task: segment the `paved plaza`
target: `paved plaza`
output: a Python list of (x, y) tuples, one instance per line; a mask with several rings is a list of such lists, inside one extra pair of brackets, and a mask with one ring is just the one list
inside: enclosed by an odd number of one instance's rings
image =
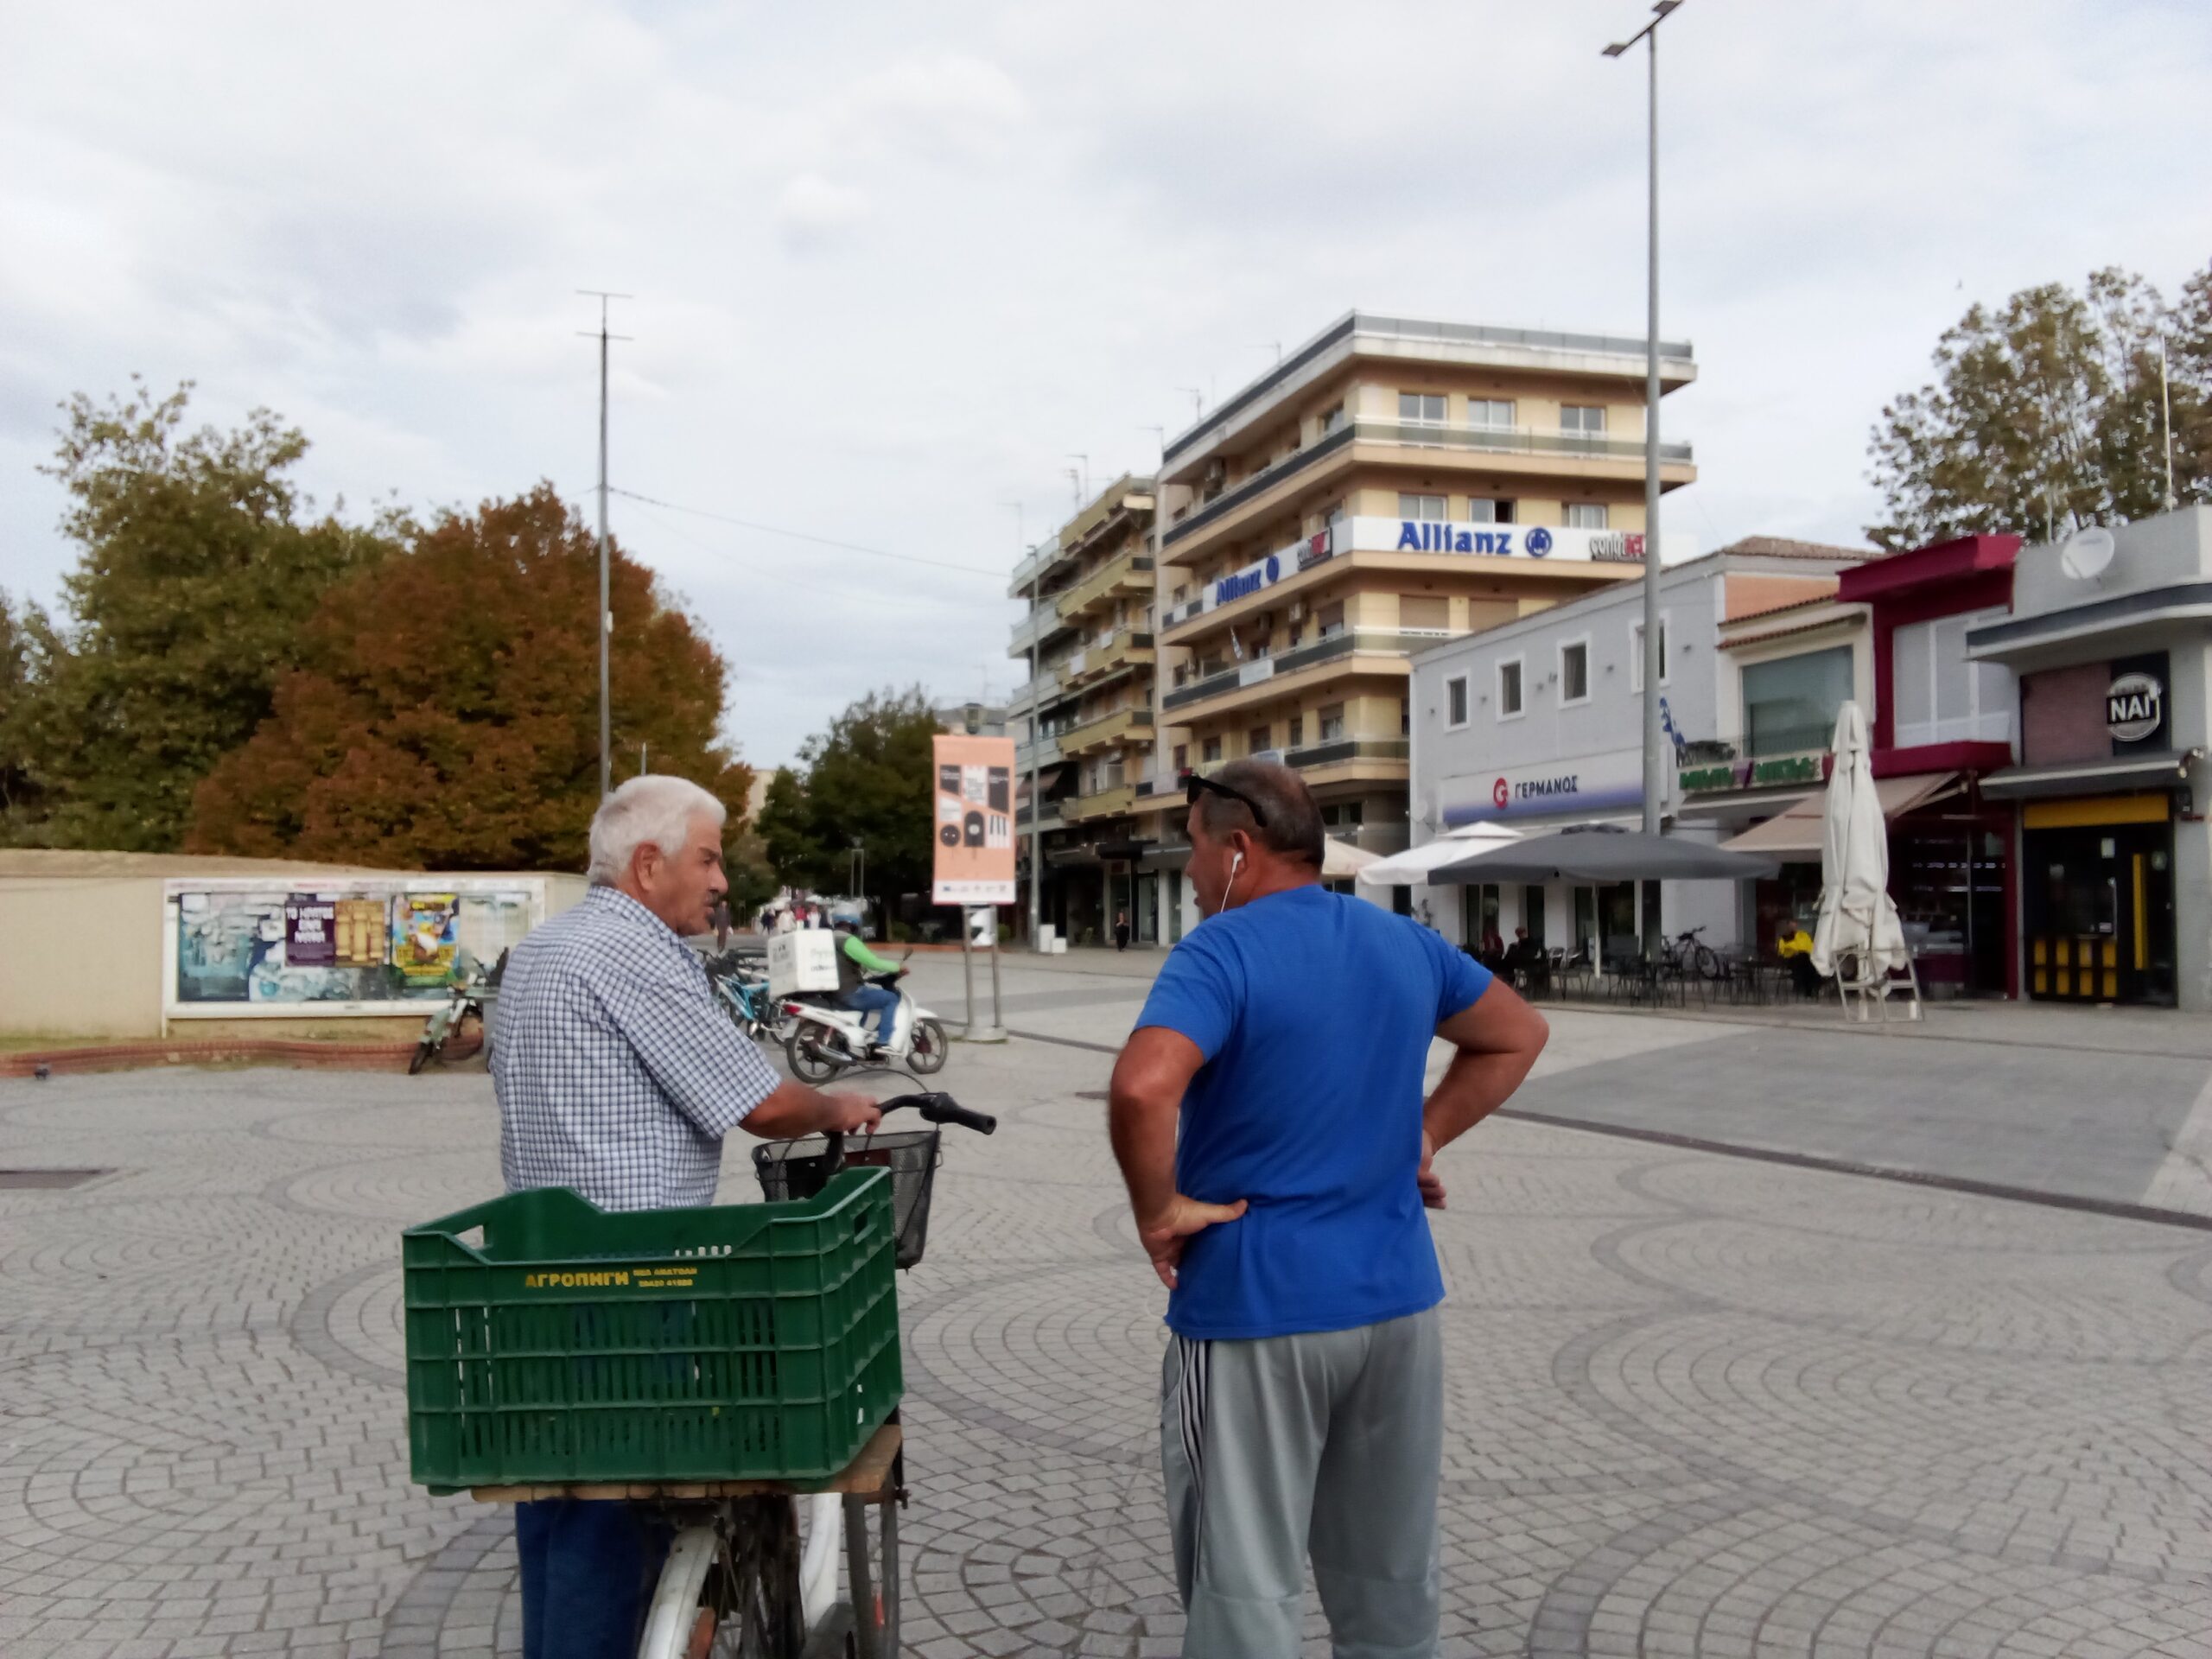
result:
[[(1827, 1173), (1516, 1120), (1488, 1124), (1444, 1159), (1453, 1206), (1433, 1224), (1448, 1286), (1445, 1654), (2190, 1656), (2212, 1649), (2212, 1231)], [(0, 1190), (0, 1655), (167, 1659), (265, 1653), (424, 1659), (513, 1652), (518, 1627), (508, 1516), (407, 1484), (395, 1236), (498, 1190), (495, 1108), (484, 1075), (339, 1076), (270, 1070), (162, 1071), (0, 1083), (0, 1166), (107, 1170), (75, 1189)], [(1103, 1131), (1107, 1054), (1142, 995), (1140, 968), (1009, 972), (1007, 1046), (957, 1050), (944, 1084), (1004, 1123), (993, 1140), (948, 1136), (926, 1262), (903, 1283), (913, 1506), (906, 1512), (908, 1650), (919, 1655), (1147, 1655), (1180, 1650), (1154, 1447), (1163, 1295), (1136, 1249)], [(1853, 1066), (1877, 1074), (1903, 1118), (1937, 1123), (1976, 1073), (1962, 1041), (1872, 1045), (1824, 1033), (1569, 1013), (1526, 1097), (1533, 1110), (1595, 1118), (1649, 1100), (1649, 1125), (1789, 1139), (1747, 1102), (1799, 1099), (1840, 1155), (1898, 1152), (1865, 1112), (1837, 1127)], [(2100, 1110), (2151, 1160), (2094, 1176), (2114, 1191), (2158, 1180), (2157, 1145), (2184, 1144), (2206, 1069), (2189, 1039), (2027, 1058), (2052, 1091), (2014, 1099), (2004, 1170), (2066, 1179), (2066, 1145), (2094, 1143)], [(744, 1148), (732, 1146), (723, 1195), (747, 1197)], [(958, 970), (937, 963), (921, 982), (940, 1006)], [(2017, 1039), (1976, 1050), (2018, 1064)]]

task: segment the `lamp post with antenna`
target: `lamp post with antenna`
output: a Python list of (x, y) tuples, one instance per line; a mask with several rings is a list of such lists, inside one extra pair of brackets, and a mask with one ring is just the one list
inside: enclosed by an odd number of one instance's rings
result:
[(608, 302), (615, 298), (629, 299), (631, 295), (600, 290), (576, 290), (579, 294), (601, 299), (601, 317), (597, 331), (578, 331), (588, 338), (595, 336), (599, 342), (600, 400), (598, 435), (597, 550), (599, 569), (598, 612), (599, 732), (600, 785), (602, 800), (611, 791), (611, 730), (609, 657), (611, 626), (608, 535), (608, 346), (611, 339), (625, 339), (608, 334)]
[(1647, 331), (1643, 674), (1643, 830), (1649, 835), (1660, 832), (1664, 783), (1660, 679), (1662, 662), (1660, 607), (1660, 341), (1656, 31), (1660, 24), (1681, 6), (1681, 0), (1656, 0), (1652, 20), (1631, 37), (1603, 48), (1606, 58), (1619, 58), (1639, 41), (1646, 43), (1649, 59), (1648, 161), (1649, 180)]

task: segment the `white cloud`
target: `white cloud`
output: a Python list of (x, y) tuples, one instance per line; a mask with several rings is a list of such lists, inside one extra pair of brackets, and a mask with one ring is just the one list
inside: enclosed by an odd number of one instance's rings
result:
[[(595, 469), (596, 368), (584, 286), (634, 292), (613, 314), (613, 470), (626, 488), (831, 537), (963, 564), (1011, 566), (1017, 499), (1033, 537), (1066, 512), (1065, 453), (1089, 452), (1094, 480), (1153, 461), (1151, 425), (1187, 423), (1186, 385), (1224, 395), (1346, 308), (1640, 333), (1643, 317), (1643, 65), (1602, 60), (1598, 47), (1649, 15), (1641, 0), (1568, 7), (1245, 3), (747, 9), (558, 3), (435, 8), (420, 0), (367, 13), (209, 5), (0, 10), (11, 96), (1, 108), (0, 315), (0, 582), (49, 594), (67, 559), (53, 484), (31, 471), (67, 394), (193, 377), (207, 419), (268, 404), (308, 429), (315, 493), (467, 503), (550, 477), (581, 502)], [(1847, 540), (1872, 516), (1864, 438), (1883, 401), (1923, 378), (1935, 334), (1972, 302), (2118, 262), (2171, 288), (2212, 254), (2196, 203), (2212, 196), (2212, 20), (2193, 0), (1868, 0), (1840, 22), (1834, 9), (1696, 0), (1668, 22), (1662, 94), (1665, 332), (1696, 341), (1701, 383), (1668, 402), (1668, 429), (1695, 443), (1701, 476), (1669, 510), (1709, 544), (1758, 530)], [(691, 600), (736, 666), (734, 734), (772, 761), (868, 685), (925, 680), (950, 695), (1014, 682), (1003, 585), (616, 502), (616, 530)]]

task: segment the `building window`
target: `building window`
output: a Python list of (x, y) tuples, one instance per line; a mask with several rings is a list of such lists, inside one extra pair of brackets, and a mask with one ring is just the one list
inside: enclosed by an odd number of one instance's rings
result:
[(1322, 413), (1319, 419), (1317, 435), (1325, 436), (1345, 424), (1345, 404), (1340, 400)]
[(1202, 747), (1202, 762), (1206, 763), (1218, 762), (1222, 758), (1223, 739), (1217, 735), (1204, 738)]
[(1401, 738), (1410, 738), (1410, 698), (1401, 698)]
[(1295, 750), (1304, 746), (1304, 719), (1301, 714), (1291, 715), (1288, 720), (1287, 741), (1288, 748)]
[(1589, 701), (1589, 643), (1586, 637), (1562, 644), (1559, 648), (1559, 670), (1561, 706), (1570, 706)]
[(1520, 717), (1524, 711), (1523, 696), (1524, 658), (1516, 657), (1500, 661), (1497, 666), (1497, 717), (1501, 720)]
[(1568, 503), (1565, 509), (1566, 527), (1586, 530), (1602, 530), (1608, 527), (1608, 506), (1602, 503)]
[(1178, 744), (1173, 746), (1172, 753), (1173, 766), (1176, 772), (1180, 772), (1187, 769), (1188, 759), (1188, 744)]
[(1257, 755), (1269, 749), (1272, 746), (1270, 727), (1264, 725), (1251, 728), (1248, 733), (1248, 755)]
[(1399, 395), (1399, 419), (1402, 423), (1441, 425), (1445, 423), (1446, 400), (1445, 395), (1402, 391)]
[[(1639, 619), (1631, 624), (1630, 634), (1631, 692), (1640, 694), (1643, 687), (1644, 625)], [(1669, 618), (1663, 611), (1660, 620), (1659, 640), (1660, 668), (1659, 683), (1663, 688), (1670, 684), (1671, 669)]]
[(1357, 800), (1346, 802), (1325, 804), (1319, 809), (1324, 826), (1330, 829), (1358, 829), (1363, 823), (1363, 802)]
[(1449, 601), (1445, 596), (1403, 594), (1399, 599), (1400, 626), (1403, 632), (1448, 632)]
[(1446, 728), (1457, 728), (1468, 723), (1468, 680), (1464, 677), (1456, 677), (1445, 681)]
[(1173, 688), (1181, 688), (1185, 683), (1188, 672), (1187, 664), (1177, 664), (1173, 671), (1172, 681)]
[(1965, 634), (1969, 628), (2009, 614), (2004, 610), (1993, 610), (1898, 626), (1893, 634), (1893, 739), (1897, 748), (1958, 741), (2009, 741), (2015, 695), (2012, 671), (1993, 663), (1970, 663), (1965, 659)]
[(1341, 741), (1344, 736), (1345, 704), (1340, 702), (1322, 707), (1319, 711), (1319, 736), (1321, 742)]
[(1336, 601), (1319, 607), (1316, 615), (1319, 639), (1324, 640), (1343, 634), (1345, 627), (1345, 612), (1343, 601)]
[(1840, 706), (1853, 696), (1853, 651), (1847, 645), (1781, 659), (1745, 665), (1741, 672), (1745, 753), (1752, 758), (1823, 749), (1830, 741)]
[(1448, 498), (1443, 495), (1421, 493), (1401, 493), (1398, 497), (1399, 516), (1402, 520), (1446, 521), (1448, 518)]
[(1560, 430), (1565, 433), (1601, 436), (1606, 429), (1605, 406), (1563, 404), (1560, 410)]
[(1511, 499), (1475, 497), (1470, 499), (1468, 516), (1470, 521), (1476, 524), (1511, 524), (1516, 521), (1515, 504)]
[(1512, 400), (1471, 398), (1468, 401), (1470, 423), (1477, 428), (1510, 429), (1516, 424), (1516, 406)]

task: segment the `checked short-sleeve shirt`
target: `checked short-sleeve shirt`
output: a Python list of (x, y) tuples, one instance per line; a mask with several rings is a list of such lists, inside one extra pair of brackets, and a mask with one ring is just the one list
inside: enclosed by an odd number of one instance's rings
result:
[(709, 1205), (716, 1193), (722, 1138), (782, 1081), (756, 1046), (738, 1031), (716, 1004), (701, 963), (669, 927), (637, 901), (612, 887), (594, 887), (579, 906), (540, 926), (515, 948), (503, 980), (491, 1069), (501, 1113), (501, 1167), (508, 1191), (567, 1185), (604, 1209), (621, 1211)]

